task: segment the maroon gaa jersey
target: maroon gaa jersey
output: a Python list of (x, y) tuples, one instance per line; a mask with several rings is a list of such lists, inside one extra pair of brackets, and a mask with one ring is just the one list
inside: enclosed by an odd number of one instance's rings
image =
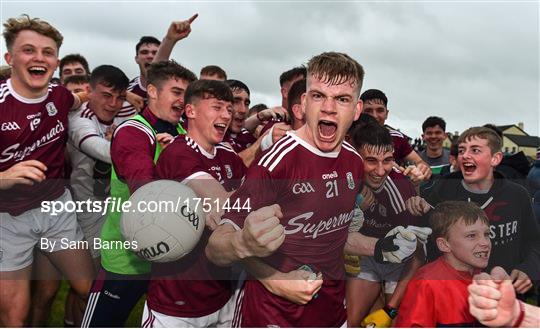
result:
[(364, 221), (360, 231), (363, 235), (380, 239), (384, 237), (388, 231), (398, 226), (416, 225), (421, 226), (420, 221), (420, 217), (415, 217), (406, 209), (405, 202), (410, 198), (417, 195), (414, 187), (407, 177), (395, 169), (393, 169), (384, 182), (379, 188), (373, 191), (374, 199), (369, 208), (364, 211)]
[[(275, 253), (263, 259), (266, 263), (282, 272), (289, 272), (303, 265), (307, 265), (316, 272), (322, 272), (324, 281), (317, 298), (304, 305), (297, 305), (267, 291), (259, 281), (253, 279), (247, 280), (237, 302), (237, 308), (233, 324), (245, 327), (338, 327), (343, 325), (346, 320), (346, 312), (344, 303), (345, 291), (343, 250), (348, 234), (348, 228), (353, 216), (353, 208), (363, 172), (363, 165), (360, 155), (347, 143), (343, 143), (339, 152), (324, 153), (300, 138), (293, 132), (288, 133), (278, 141), (249, 168), (244, 183), (230, 198), (240, 198), (240, 203), (249, 200), (253, 210), (276, 203), (280, 205), (283, 216), (281, 223), (284, 227), (286, 236), (285, 240)], [(223, 215), (222, 224), (228, 223), (240, 230), (248, 213), (232, 211)]]
[(400, 132), (396, 130), (391, 129), (387, 127), (391, 135), (394, 146), (394, 156), (395, 160), (399, 165), (403, 165), (405, 161), (405, 157), (407, 157), (413, 150), (408, 141), (407, 136)]
[(240, 133), (234, 133), (228, 130), (222, 142), (226, 142), (230, 144), (234, 150), (234, 151), (238, 153), (244, 150), (248, 147), (252, 145), (257, 139), (253, 136), (254, 135), (243, 127)]
[[(147, 105), (147, 93), (146, 86), (143, 86), (140, 79), (140, 75), (129, 82), (127, 90), (143, 98), (144, 103), (143, 110)], [(118, 112), (117, 117), (123, 118), (130, 117), (134, 116), (138, 112), (133, 105), (126, 101), (124, 101), (123, 105), (120, 111)]]
[[(147, 295), (147, 301), (151, 309), (164, 314), (177, 317), (199, 317), (209, 315), (222, 308), (232, 296), (229, 267), (219, 267), (210, 262), (206, 257), (205, 250), (211, 231), (205, 227), (202, 238), (193, 251), (176, 262), (152, 264), (152, 276)], [(228, 146), (221, 144), (216, 145), (213, 154), (209, 154), (188, 136), (180, 135), (161, 153), (157, 165), (157, 171), (159, 178), (176, 180), (181, 182), (187, 179), (193, 179), (202, 175), (209, 174), (219, 181), (227, 191), (238, 188), (245, 171), (245, 167), (242, 161), (234, 151)]]
[(16, 93), (11, 84), (11, 79), (0, 82), (0, 171), (4, 171), (22, 161), (33, 160), (41, 161), (47, 168), (45, 181), (31, 186), (25, 185), (16, 185), (8, 190), (0, 190), (0, 212), (6, 212), (16, 216), (26, 211), (40, 206), (41, 202), (45, 200), (54, 200), (64, 193), (65, 181), (65, 163), (64, 154), (68, 133), (68, 114), (74, 103), (74, 95), (61, 85), (49, 84), (47, 95), (36, 99), (28, 99)]

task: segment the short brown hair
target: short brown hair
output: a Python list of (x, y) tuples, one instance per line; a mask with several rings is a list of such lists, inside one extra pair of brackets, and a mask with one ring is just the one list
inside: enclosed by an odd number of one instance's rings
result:
[(47, 22), (43, 21), (38, 18), (31, 18), (26, 13), (18, 18), (9, 18), (4, 24), (4, 30), (3, 35), (6, 42), (7, 49), (10, 50), (19, 32), (26, 30), (30, 30), (50, 38), (54, 40), (57, 46), (57, 50), (59, 50), (63, 41), (63, 36), (59, 31)]
[(364, 74), (364, 70), (362, 66), (348, 55), (343, 53), (333, 52), (325, 52), (310, 59), (307, 69), (308, 77), (312, 76), (331, 85), (338, 85), (348, 82), (352, 85), (356, 83), (357, 92), (359, 95), (363, 82)]
[(492, 129), (484, 127), (471, 127), (463, 132), (458, 138), (457, 143), (458, 145), (465, 142), (469, 141), (471, 138), (475, 137), (481, 139), (486, 139), (492, 154), (501, 151), (502, 147), (502, 140), (500, 136)]
[(204, 75), (211, 76), (215, 75), (219, 78), (225, 80), (227, 80), (227, 75), (225, 71), (220, 67), (215, 65), (210, 65), (203, 67), (200, 72), (200, 76)]
[(433, 231), (432, 235), (434, 239), (440, 237), (447, 238), (449, 229), (460, 220), (463, 220), (466, 225), (473, 225), (477, 220), (481, 220), (485, 224), (489, 226), (489, 220), (483, 210), (475, 204), (471, 202), (461, 201), (446, 201), (437, 205), (434, 210), (431, 211), (429, 217), (429, 224)]
[(197, 79), (195, 74), (188, 69), (173, 60), (166, 60), (168, 61), (153, 62), (149, 67), (147, 71), (147, 83), (155, 86), (156, 88), (161, 89), (163, 83), (170, 79), (181, 79), (186, 80), (189, 84)]

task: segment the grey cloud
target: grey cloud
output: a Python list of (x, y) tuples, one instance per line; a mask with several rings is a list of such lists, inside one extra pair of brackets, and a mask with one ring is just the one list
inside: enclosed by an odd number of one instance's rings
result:
[(230, 76), (245, 81), (253, 91), (252, 103), (266, 102), (268, 106), (280, 103), (278, 76), (283, 71), (303, 63), (318, 53), (331, 50), (347, 52), (363, 65), (366, 71), (365, 88), (381, 88), (390, 98), (390, 123), (414, 137), (419, 135), (421, 122), (429, 115), (439, 115), (447, 119), (449, 132), (490, 121), (499, 124), (525, 122), (526, 132), (538, 135), (540, 123), (538, 93), (539, 54), (538, 3), (462, 2), (389, 2), (383, 3), (361, 2), (303, 2), (200, 2), (72, 3), (46, 2), (2, 2), (2, 20), (25, 12), (48, 20), (62, 31), (66, 40), (61, 53), (79, 52), (87, 56), (93, 66), (105, 63), (117, 65), (133, 78), (138, 72), (133, 60), (135, 44), (142, 34), (162, 37), (170, 21), (188, 18), (197, 11), (200, 15), (193, 25), (192, 35), (177, 46), (172, 57), (197, 73), (203, 65), (216, 64), (225, 68)]

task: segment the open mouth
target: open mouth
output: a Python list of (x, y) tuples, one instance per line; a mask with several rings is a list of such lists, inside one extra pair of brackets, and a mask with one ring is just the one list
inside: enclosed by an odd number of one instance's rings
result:
[(318, 124), (319, 133), (322, 138), (323, 136), (323, 139), (333, 139), (335, 136), (337, 129), (337, 125), (335, 122), (324, 120), (320, 120)]
[(489, 258), (489, 251), (485, 251), (483, 252), (477, 252), (473, 253), (474, 258), (485, 259)]
[(47, 73), (47, 69), (43, 67), (37, 66), (33, 66), (28, 69), (28, 73), (29, 72), (31, 76), (37, 77), (41, 77), (45, 75)]
[(473, 173), (476, 169), (476, 165), (475, 165), (471, 163), (463, 163), (463, 170), (465, 174), (469, 174), (469, 175)]
[(223, 123), (216, 123), (215, 125), (214, 123), (214, 128), (221, 134), (225, 134), (227, 128), (227, 124)]
[(182, 105), (173, 105), (172, 108), (173, 111), (182, 114), (184, 109)]

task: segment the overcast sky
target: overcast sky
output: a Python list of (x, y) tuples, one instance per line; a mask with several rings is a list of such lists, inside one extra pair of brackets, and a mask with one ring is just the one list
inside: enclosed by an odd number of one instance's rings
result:
[[(490, 122), (498, 125), (524, 122), (526, 132), (538, 136), (540, 124), (539, 88), (539, 5), (537, 1), (521, 2), (454, 1), (438, 2), (359, 2), (267, 1), (263, 2), (215, 1), (210, 2), (150, 1), (99, 2), (95, 1), (18, 1), (0, 0), (2, 21), (24, 13), (47, 20), (64, 34), (64, 42), (59, 56), (75, 52), (83, 54), (89, 61), (91, 68), (101, 64), (111, 64), (122, 68), (131, 79), (139, 73), (134, 61), (135, 45), (142, 35), (153, 35), (161, 39), (172, 20), (184, 20), (196, 12), (200, 15), (192, 25), (192, 34), (177, 45), (171, 57), (198, 74), (201, 67), (211, 64), (222, 66), (230, 77), (244, 81), (252, 91), (252, 104), (263, 102), (270, 106), (280, 104), (278, 76), (284, 71), (306, 62), (313, 56), (325, 51), (346, 52), (363, 65), (366, 75), (363, 89), (375, 88), (383, 90), (389, 98), (389, 124), (400, 129), (413, 138), (420, 135), (422, 120), (431, 115), (443, 116), (447, 123), (447, 131), (451, 132)], [(5, 53), (5, 45), (2, 40), (1, 51)]]

